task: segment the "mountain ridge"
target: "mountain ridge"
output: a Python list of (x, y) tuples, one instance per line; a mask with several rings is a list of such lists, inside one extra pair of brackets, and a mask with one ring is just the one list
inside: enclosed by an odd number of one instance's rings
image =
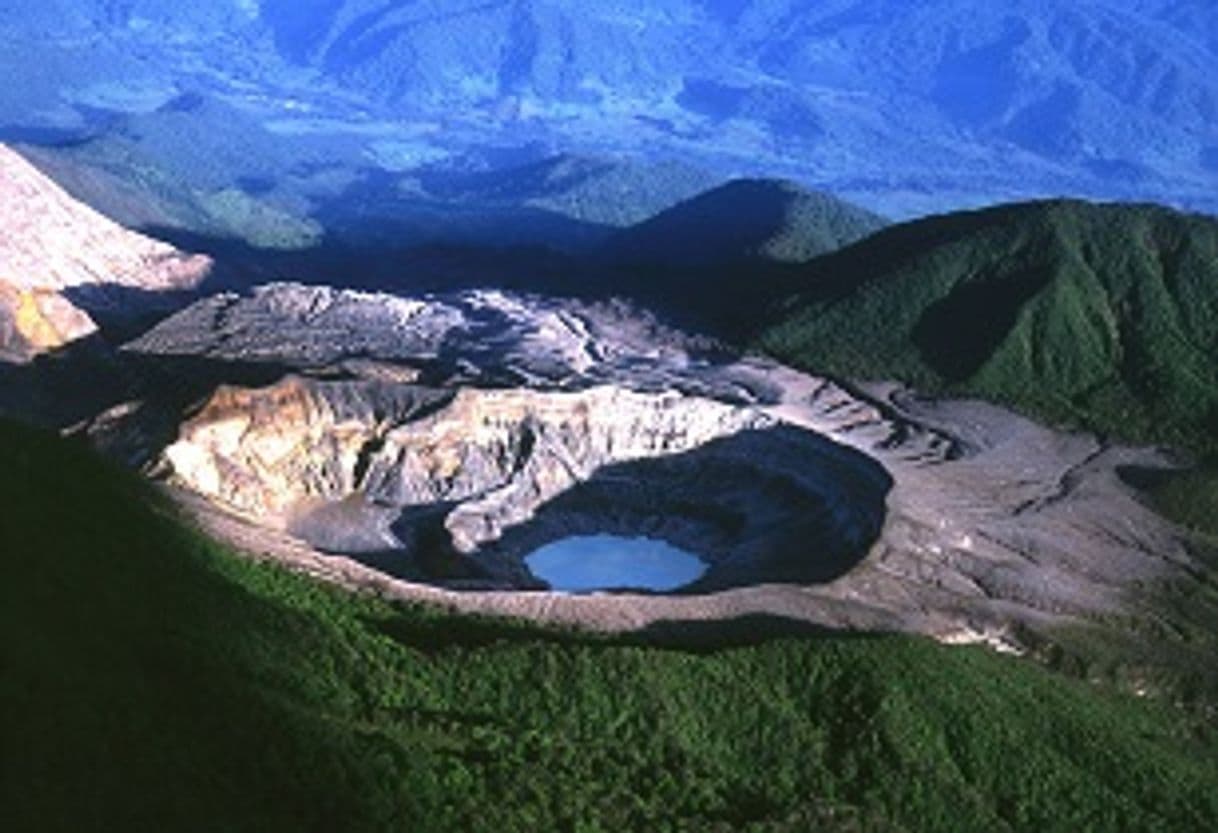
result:
[(1138, 440), (1155, 440), (1204, 449), (1212, 446), (1218, 386), (1211, 359), (1218, 344), (1218, 221), (1157, 206), (1105, 205), (1066, 200), (1012, 205), (925, 219), (887, 229), (873, 237), (810, 264), (758, 336), (758, 344), (786, 360), (854, 378), (900, 378), (926, 390), (968, 394), (1019, 405), (1042, 416)]
[[(1218, 11), (1203, 3), (1147, 0), (1134, 6), (1109, 0), (1082, 5), (1021, 0), (1000, 7), (945, 0), (913, 5), (886, 0), (626, 1), (609, 7), (538, 2), (445, 4), (339, 0), (302, 7), (281, 1), (206, 4), (170, 14), (145, 3), (118, 4), (81, 0), (44, 9), (24, 0), (21, 17), (5, 22), (16, 46), (4, 69), (25, 82), (0, 93), (0, 129), (100, 133), (115, 114), (147, 113), (185, 93), (217, 94), (247, 109), (282, 137), (343, 134), (347, 146), (333, 149), (331, 160), (349, 167), (369, 155), (416, 167), (481, 147), (674, 157), (726, 176), (779, 174), (840, 195), (888, 216), (903, 217), (989, 203), (1059, 195), (1164, 202), (1217, 212), (1218, 144), (1208, 127), (1218, 115), (1218, 86), (1211, 71), (1218, 48)], [(93, 39), (95, 55), (81, 50), (81, 32)]]
[(744, 260), (786, 264), (801, 263), (854, 242), (884, 227), (885, 219), (826, 193), (809, 190), (787, 180), (737, 179), (690, 198), (614, 235), (606, 246), (609, 256), (619, 262), (689, 268), (731, 265)]

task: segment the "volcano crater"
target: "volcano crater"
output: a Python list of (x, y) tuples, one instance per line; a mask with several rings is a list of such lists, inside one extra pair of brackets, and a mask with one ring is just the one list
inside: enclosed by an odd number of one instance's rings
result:
[[(396, 577), (464, 589), (551, 589), (529, 569), (528, 556), (545, 546), (583, 536), (649, 539), (697, 556), (706, 564), (704, 573), (675, 592), (706, 593), (755, 583), (825, 583), (845, 573), (866, 555), (882, 531), (891, 477), (876, 460), (811, 431), (784, 424), (756, 409), (669, 391), (646, 394), (611, 385), (558, 393), (524, 388), (439, 390), (367, 381), (328, 381), (293, 375), (265, 389), (222, 388), (183, 429), (165, 455), (179, 481), (219, 502), (277, 525), (320, 550), (349, 556)], [(621, 572), (621, 579), (598, 589), (647, 589), (648, 581)]]

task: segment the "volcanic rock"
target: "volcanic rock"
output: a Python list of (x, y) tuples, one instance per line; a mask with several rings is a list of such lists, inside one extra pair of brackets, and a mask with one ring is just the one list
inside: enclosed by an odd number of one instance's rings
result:
[(11, 149), (0, 144), (0, 359), (21, 361), (92, 334), (98, 328), (87, 310), (119, 303), (130, 306), (136, 297), (196, 288), (213, 266), (209, 258), (181, 253), (173, 247), (129, 231), (78, 202)]
[[(442, 508), (446, 541), (456, 553), (471, 554), (501, 539), (507, 530), (527, 524), (551, 502), (606, 471), (640, 461), (679, 456), (724, 439), (773, 427), (776, 422), (759, 411), (671, 391), (654, 395), (605, 385), (576, 392), (545, 392), (527, 389), (451, 391), (365, 381), (326, 382), (291, 376), (278, 384), (258, 390), (222, 388), (196, 416), (183, 425), (178, 440), (164, 452), (177, 478), (197, 492), (275, 525), (338, 549), (409, 549), (410, 509)], [(689, 499), (691, 495), (657, 495), (652, 514)], [(351, 522), (353, 512), (377, 528)]]
[[(131, 353), (294, 368), (294, 375), (268, 387), (223, 389), (186, 423), (164, 456), (178, 483), (213, 501), (202, 522), (245, 547), (253, 535), (260, 549), (339, 580), (405, 598), (427, 598), (459, 607), (618, 629), (667, 620), (719, 618), (764, 612), (837, 627), (902, 630), (1010, 646), (1026, 633), (1083, 621), (1108, 627), (1114, 614), (1156, 616), (1153, 589), (1159, 581), (1191, 582), (1196, 567), (1176, 530), (1146, 507), (1118, 474), (1123, 466), (1165, 466), (1157, 453), (1107, 445), (1090, 436), (1054, 431), (990, 404), (924, 400), (897, 386), (857, 389), (760, 359), (717, 352), (620, 311), (487, 291), (402, 300), (281, 285), (201, 302), (128, 347)], [(541, 586), (523, 560), (533, 548), (566, 536), (606, 533), (657, 537), (701, 555), (711, 567), (704, 579), (673, 597), (516, 593)], [(215, 507), (239, 511), (255, 528), (216, 516)], [(332, 554), (305, 555), (286, 533)], [(359, 334), (348, 349), (341, 333)]]

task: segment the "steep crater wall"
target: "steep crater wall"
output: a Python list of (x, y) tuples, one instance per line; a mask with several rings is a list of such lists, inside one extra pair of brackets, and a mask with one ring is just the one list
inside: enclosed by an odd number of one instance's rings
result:
[(655, 537), (701, 555), (711, 567), (691, 592), (772, 581), (813, 582), (836, 578), (864, 557), (882, 530), (891, 478), (875, 460), (812, 432), (784, 425), (759, 410), (673, 392), (641, 393), (610, 385), (572, 392), (462, 388), (456, 391), (371, 381), (323, 381), (295, 375), (265, 389), (222, 388), (181, 428), (179, 439), (164, 452), (178, 480), (208, 497), (281, 528), (326, 551), (350, 554), (398, 576), (466, 587), (543, 587), (525, 567), (524, 557), (538, 546), (570, 535), (606, 533)]

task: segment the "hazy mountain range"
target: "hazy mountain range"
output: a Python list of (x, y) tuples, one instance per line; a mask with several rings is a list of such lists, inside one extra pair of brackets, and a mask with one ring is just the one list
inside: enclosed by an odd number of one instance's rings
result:
[[(653, 187), (650, 214), (730, 175), (785, 175), (893, 218), (1037, 195), (1133, 198), (1210, 211), (1218, 210), (1218, 139), (1211, 127), (1218, 115), (1218, 10), (1202, 0), (973, 3), (949, 0), (912, 4), (890, 0), (647, 0), (600, 3), (345, 0), (204, 2), (176, 8), (150, 2), (20, 2), (3, 15), (5, 89), (0, 92), (0, 138), (41, 143), (92, 140), (75, 152), (91, 166), (150, 171), (200, 193), (221, 216), (278, 216), (272, 235), (309, 236), (330, 198), (367, 194), (372, 180), (412, 199), (432, 200), (439, 180), (533, 165), (561, 153), (628, 160)], [(673, 161), (705, 171), (697, 187), (666, 185)], [(304, 226), (283, 231), (283, 215)]]

